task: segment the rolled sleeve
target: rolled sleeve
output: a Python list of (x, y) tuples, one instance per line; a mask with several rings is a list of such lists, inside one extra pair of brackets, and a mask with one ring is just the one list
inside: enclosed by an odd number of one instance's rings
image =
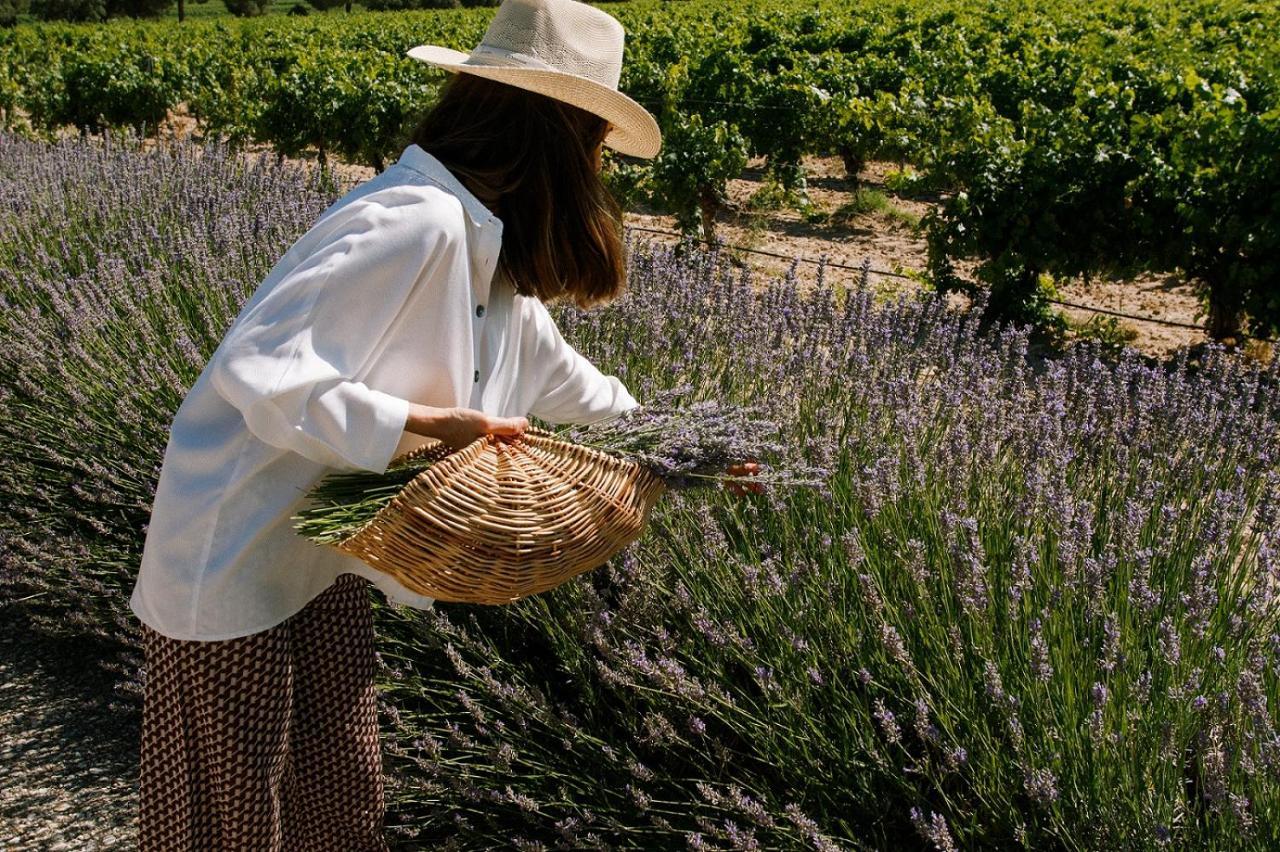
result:
[(368, 195), (323, 218), (304, 239), (314, 236), (314, 244), (303, 246), (304, 259), (279, 277), (272, 274), (241, 312), (211, 358), (207, 368), (213, 388), (241, 412), (248, 429), (262, 441), (330, 467), (385, 472), (407, 424), (410, 401), (366, 384), (362, 378), (370, 361), (385, 346), (406, 309), (424, 309), (423, 292), (431, 289), (432, 268), (456, 248), (456, 239), (420, 204)]
[(539, 339), (537, 372), (540, 376), (540, 390), (529, 412), (552, 424), (587, 424), (599, 421), (640, 405), (618, 377), (605, 374), (567, 342), (543, 304), (534, 298), (531, 305), (532, 321), (535, 325), (534, 333)]
[(265, 442), (292, 451), (317, 462), (334, 468), (385, 471), (397, 447), (407, 421), (410, 401), (379, 391), (353, 380), (328, 380), (297, 386), (290, 391), (246, 400), (240, 406), (247, 428)]

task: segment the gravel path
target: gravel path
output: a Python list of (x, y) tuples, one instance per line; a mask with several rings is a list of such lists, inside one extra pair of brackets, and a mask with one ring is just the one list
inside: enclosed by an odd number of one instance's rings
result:
[(0, 616), (0, 850), (76, 851), (134, 848), (138, 744), (137, 722), (107, 709), (110, 682), (108, 673), (98, 669), (82, 643), (33, 636), (20, 624)]

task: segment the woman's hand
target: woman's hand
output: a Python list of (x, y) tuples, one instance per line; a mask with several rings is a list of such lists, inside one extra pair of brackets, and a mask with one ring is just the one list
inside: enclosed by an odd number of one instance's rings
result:
[(440, 408), (411, 403), (406, 430), (422, 435), (435, 438), (456, 449), (464, 447), (486, 434), (509, 438), (519, 437), (528, 427), (527, 417), (494, 417), (479, 410), (462, 407)]
[[(745, 494), (749, 491), (753, 493), (763, 493), (765, 484), (757, 482), (742, 483), (736, 482), (725, 482), (724, 486), (730, 493), (740, 496)], [(731, 465), (726, 469), (727, 473), (734, 476), (753, 475), (759, 471), (759, 464), (752, 459), (744, 463)]]

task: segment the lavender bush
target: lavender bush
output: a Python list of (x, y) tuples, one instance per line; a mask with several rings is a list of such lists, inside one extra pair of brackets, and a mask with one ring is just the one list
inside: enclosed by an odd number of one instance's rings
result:
[[(562, 330), (583, 353), (623, 379), (639, 400), (683, 384), (694, 397), (760, 407), (810, 463), (832, 472), (830, 486), (735, 497), (715, 490), (675, 491), (658, 506), (650, 532), (603, 568), (506, 608), (440, 604), (430, 613), (379, 605), (379, 658), (393, 825), (405, 848), (856, 849), (864, 848), (1267, 849), (1280, 845), (1277, 600), (1279, 367), (1246, 363), (1211, 347), (1202, 360), (1152, 364), (1128, 349), (1112, 362), (1088, 344), (1042, 363), (1028, 357), (1026, 329), (1004, 327), (981, 339), (974, 320), (924, 292), (878, 303), (867, 287), (799, 289), (793, 275), (761, 283), (716, 252), (685, 252), (631, 241), (629, 294), (604, 310), (554, 309)], [(0, 215), (0, 438), (6, 452), (0, 597), (23, 614), (118, 641), (122, 683), (136, 673), (135, 626), (124, 607), (169, 417), (244, 296), (335, 194), (288, 169), (238, 166), (225, 152), (35, 145), (0, 136), (0, 187), (11, 202)]]
[(137, 703), (140, 633), (127, 605), (169, 427), (178, 405), (256, 282), (326, 206), (334, 190), (268, 158), (244, 165), (222, 147), (158, 149), (142, 154), (131, 134), (99, 146), (68, 140), (49, 146), (0, 132), (0, 355), (0, 444), (7, 459), (0, 476), (0, 605), (18, 606), (34, 626), (52, 635), (78, 634), (118, 647), (122, 658), (107, 661), (121, 673), (121, 689)]

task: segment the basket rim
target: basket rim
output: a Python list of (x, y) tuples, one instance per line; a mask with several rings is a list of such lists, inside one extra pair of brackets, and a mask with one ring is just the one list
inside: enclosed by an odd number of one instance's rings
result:
[[(328, 546), (347, 552), (347, 546), (366, 534), (394, 513), (412, 509), (406, 502), (405, 493), (411, 485), (438, 469), (438, 465), (457, 458), (474, 457), (499, 444), (518, 445), (527, 443), (565, 447), (569, 453), (584, 456), (597, 463), (637, 469), (639, 476), (654, 479), (659, 493), (665, 489), (665, 482), (644, 465), (595, 448), (562, 439), (548, 430), (530, 425), (518, 436), (511, 440), (500, 438), (490, 433), (481, 435), (463, 447), (453, 449), (438, 461), (422, 469), (409, 480), (375, 513), (368, 520), (349, 535), (337, 541), (330, 542)], [(420, 446), (404, 452), (392, 460), (391, 464), (413, 458), (430, 450), (438, 450), (443, 441), (434, 439)]]

